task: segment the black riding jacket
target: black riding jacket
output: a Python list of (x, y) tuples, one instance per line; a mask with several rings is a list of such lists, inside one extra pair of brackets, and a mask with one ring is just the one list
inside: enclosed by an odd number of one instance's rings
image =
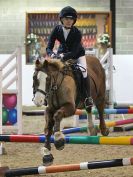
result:
[(58, 40), (60, 43), (60, 45), (58, 49), (57, 54), (59, 54), (63, 53), (64, 55), (63, 59), (65, 60), (72, 59), (78, 59), (80, 57), (85, 55), (85, 51), (81, 43), (82, 36), (80, 31), (74, 26), (71, 28), (66, 40), (65, 40), (63, 32), (62, 25), (57, 25), (53, 30), (50, 36), (49, 37), (48, 45), (47, 46), (46, 51), (49, 56), (53, 53), (54, 43), (55, 45), (55, 40)]

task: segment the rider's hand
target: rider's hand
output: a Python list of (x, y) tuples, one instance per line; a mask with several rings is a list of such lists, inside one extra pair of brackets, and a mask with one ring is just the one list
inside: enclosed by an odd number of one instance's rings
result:
[(57, 59), (61, 59), (62, 60), (64, 56), (63, 54), (57, 54), (56, 57)]
[(64, 55), (62, 52), (60, 55), (61, 59), (63, 59)]
[(56, 57), (57, 59), (61, 59), (61, 56), (57, 54)]
[(64, 54), (62, 54), (64, 53), (60, 54), (60, 58), (62, 62), (66, 61), (64, 59)]
[(53, 59), (56, 58), (56, 54), (54, 53), (53, 53), (49, 56)]
[(52, 53), (50, 57), (53, 59), (59, 59), (63, 60), (64, 55), (62, 54), (58, 54)]

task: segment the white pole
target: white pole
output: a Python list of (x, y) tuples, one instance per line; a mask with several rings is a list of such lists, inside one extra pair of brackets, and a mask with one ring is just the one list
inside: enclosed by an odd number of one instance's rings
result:
[[(2, 134), (2, 67), (0, 67), (0, 134)], [(2, 142), (0, 145), (0, 155), (4, 154), (3, 153), (2, 148)]]
[(16, 89), (18, 90), (17, 97), (17, 116), (18, 130), (18, 134), (22, 134), (22, 60), (21, 53), (21, 49), (19, 46), (18, 49), (16, 60), (17, 66), (16, 73), (18, 77), (18, 79), (16, 81)]
[[(107, 72), (106, 75), (107, 76), (106, 79), (108, 98), (108, 108), (112, 109), (113, 107), (113, 52), (112, 48), (108, 48), (108, 54), (109, 54), (107, 59), (107, 63), (109, 67), (108, 68), (106, 71)], [(110, 120), (113, 120), (114, 118), (114, 114), (110, 114), (109, 117)], [(111, 128), (113, 132), (113, 130), (115, 128)]]
[(110, 61), (109, 70), (110, 76), (109, 81), (110, 79), (110, 85), (109, 98), (109, 108), (113, 108), (114, 107), (113, 104), (113, 51), (111, 47), (109, 50), (110, 55), (109, 56), (109, 63)]

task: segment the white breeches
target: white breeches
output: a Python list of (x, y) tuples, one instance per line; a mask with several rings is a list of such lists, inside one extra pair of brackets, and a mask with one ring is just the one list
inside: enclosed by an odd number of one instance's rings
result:
[[(87, 57), (83, 56), (79, 58), (78, 57), (77, 64), (77, 65), (81, 66), (80, 70), (82, 71), (83, 77), (84, 78), (88, 77), (87, 76), (87, 69), (86, 58)], [(82, 67), (83, 67), (83, 68), (82, 69)]]

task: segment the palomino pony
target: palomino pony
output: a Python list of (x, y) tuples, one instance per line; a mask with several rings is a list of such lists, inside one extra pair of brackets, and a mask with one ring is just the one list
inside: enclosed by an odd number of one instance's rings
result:
[[(54, 144), (56, 149), (60, 150), (64, 148), (65, 138), (63, 134), (60, 130), (60, 123), (62, 119), (74, 115), (76, 110), (76, 103), (75, 105), (77, 94), (77, 89), (72, 70), (71, 65), (67, 62), (63, 64), (60, 60), (54, 59), (46, 60), (41, 63), (38, 59), (36, 62), (35, 72), (33, 78), (33, 86), (35, 94), (34, 103), (38, 106), (42, 106), (47, 99), (48, 106), (46, 108), (46, 116), (45, 114), (46, 123), (44, 131), (46, 137), (44, 146), (43, 151), (44, 156), (43, 157), (43, 163), (46, 165), (50, 165), (53, 161), (53, 157), (50, 151), (51, 149), (50, 138), (54, 130)], [(109, 132), (106, 127), (103, 115), (105, 103), (105, 72), (97, 58), (91, 56), (87, 56), (88, 73), (90, 74), (91, 94), (99, 114), (100, 124), (99, 126), (101, 131), (102, 135), (106, 136)], [(97, 133), (94, 127), (91, 114), (91, 107), (87, 109), (88, 115), (88, 129), (91, 135), (96, 135)], [(85, 107), (83, 104), (81, 108)], [(47, 79), (46, 77), (47, 74)]]

